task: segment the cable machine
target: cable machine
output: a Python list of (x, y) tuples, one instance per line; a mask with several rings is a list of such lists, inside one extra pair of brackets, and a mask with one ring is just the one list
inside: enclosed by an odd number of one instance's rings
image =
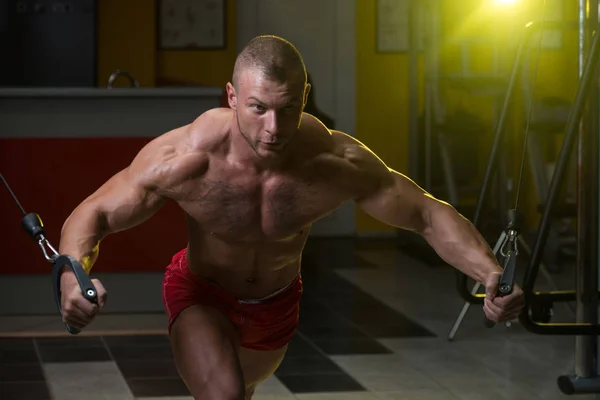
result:
[[(598, 0), (579, 0), (579, 86), (566, 124), (564, 139), (550, 184), (536, 237), (522, 285), (526, 298), (526, 307), (519, 317), (520, 323), (530, 332), (546, 335), (575, 335), (575, 370), (573, 375), (560, 376), (557, 381), (560, 390), (566, 394), (600, 393), (600, 378), (598, 374), (598, 338), (600, 327), (598, 323), (600, 251), (600, 122), (600, 87), (598, 81), (598, 63), (600, 55)], [(577, 144), (577, 206), (576, 271), (577, 279), (575, 291), (534, 292), (534, 286), (540, 267), (544, 250), (557, 209), (558, 200), (563, 190), (566, 174), (575, 144)], [(544, 29), (548, 22), (532, 22), (524, 29), (511, 74), (500, 119), (496, 131), (473, 221), (477, 227), (480, 222), (481, 214), (497, 164), (498, 155), (506, 126), (507, 115), (515, 90), (516, 76), (521, 66), (524, 50), (533, 32)], [(502, 233), (494, 250), (499, 259), (504, 258), (503, 264), (505, 268), (500, 287), (509, 293), (514, 279), (515, 263), (519, 244), (521, 215), (516, 208), (508, 210), (509, 224)], [(576, 301), (575, 323), (551, 323), (551, 312), (554, 302)], [(459, 293), (469, 304), (483, 304), (484, 295), (468, 289), (466, 275), (459, 273)], [(509, 251), (500, 251), (503, 247)]]
[[(473, 114), (462, 107), (448, 102), (447, 90), (453, 91), (466, 98), (480, 98), (493, 109), (493, 120), (498, 118), (500, 102), (508, 82), (502, 71), (505, 60), (503, 49), (488, 35), (463, 34), (459, 35), (446, 35), (442, 27), (444, 23), (441, 12), (443, 0), (423, 0), (411, 2), (409, 25), (409, 102), (410, 174), (427, 190), (458, 208), (463, 208), (465, 197), (471, 197), (479, 191), (479, 185), (470, 184), (479, 169), (459, 154), (471, 145), (474, 151), (478, 143), (487, 132), (493, 131), (494, 122), (487, 124), (480, 116)], [(506, 167), (502, 164), (496, 199), (501, 210), (510, 189)], [(478, 60), (476, 49), (489, 49), (491, 64), (486, 72), (476, 66)], [(423, 111), (419, 111), (419, 58), (422, 54), (424, 70)], [(444, 65), (444, 48), (450, 46), (455, 52), (451, 65)]]

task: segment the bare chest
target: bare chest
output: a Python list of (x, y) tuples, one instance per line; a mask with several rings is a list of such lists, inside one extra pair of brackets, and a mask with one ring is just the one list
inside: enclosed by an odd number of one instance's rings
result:
[(329, 192), (326, 183), (287, 175), (274, 176), (264, 179), (249, 179), (241, 175), (237, 176), (233, 174), (225, 177), (206, 177), (194, 184), (193, 188), (180, 203), (193, 222), (205, 231), (234, 240), (279, 240), (301, 234), (314, 222), (329, 213), (344, 201), (339, 196)]

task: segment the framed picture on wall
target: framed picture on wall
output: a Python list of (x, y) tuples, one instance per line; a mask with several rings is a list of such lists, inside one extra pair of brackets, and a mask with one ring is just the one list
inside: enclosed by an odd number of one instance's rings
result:
[[(427, 11), (424, 4), (419, 3), (419, 1), (403, 0), (376, 0), (376, 52), (381, 53), (396, 53), (409, 51), (411, 39), (411, 22), (418, 27), (415, 32), (417, 34), (416, 41), (419, 51), (424, 50), (424, 30), (419, 28), (425, 25), (425, 17)], [(411, 21), (412, 17), (416, 21)]]
[(226, 0), (157, 0), (158, 46), (161, 49), (220, 49), (226, 47)]

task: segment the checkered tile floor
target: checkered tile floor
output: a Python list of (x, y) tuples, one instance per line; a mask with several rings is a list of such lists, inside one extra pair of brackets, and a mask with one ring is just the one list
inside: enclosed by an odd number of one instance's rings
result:
[[(360, 399), (473, 400), (477, 399), (528, 400), (569, 398), (558, 391), (556, 377), (574, 372), (574, 338), (539, 336), (526, 331), (519, 325), (489, 329), (483, 327), (480, 306), (472, 306), (453, 342), (446, 338), (463, 304), (456, 291), (456, 277), (454, 271), (446, 267), (431, 267), (389, 248), (348, 249), (327, 244), (305, 257), (304, 279), (305, 291), (302, 302), (300, 327), (290, 346), (287, 356), (275, 375), (258, 387), (255, 399)], [(174, 366), (167, 336), (162, 334), (115, 335), (106, 332), (101, 335), (50, 337), (0, 338), (0, 400), (140, 399), (191, 399)], [(569, 320), (568, 310), (557, 309), (557, 315)], [(581, 395), (577, 399), (592, 400), (596, 395)], [(129, 317), (132, 322), (141, 315)]]

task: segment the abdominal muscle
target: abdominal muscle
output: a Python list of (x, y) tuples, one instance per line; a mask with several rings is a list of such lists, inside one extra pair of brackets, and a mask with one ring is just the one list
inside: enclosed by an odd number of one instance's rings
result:
[(234, 296), (241, 299), (261, 299), (273, 294), (289, 286), (297, 277), (300, 273), (302, 251), (309, 232), (304, 232), (286, 240), (276, 241), (230, 241), (215, 233), (196, 232), (191, 235), (188, 245), (187, 258), (189, 267), (192, 273), (222, 288)]

